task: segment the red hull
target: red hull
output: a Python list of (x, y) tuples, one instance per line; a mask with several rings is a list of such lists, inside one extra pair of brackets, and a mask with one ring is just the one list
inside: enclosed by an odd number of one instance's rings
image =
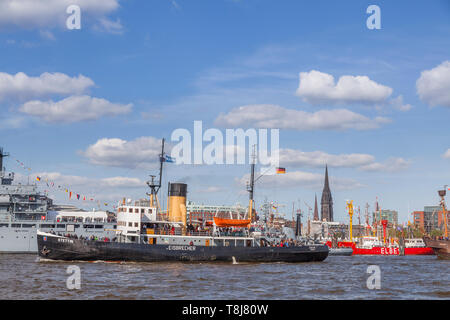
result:
[[(338, 242), (338, 247), (349, 247), (353, 249), (353, 255), (400, 255), (400, 251), (398, 247), (381, 247), (363, 248), (359, 248), (352, 242), (347, 241)], [(428, 247), (416, 247), (412, 248), (405, 248), (405, 255), (434, 255), (433, 249)], [(331, 241), (328, 241), (326, 244), (331, 248)]]

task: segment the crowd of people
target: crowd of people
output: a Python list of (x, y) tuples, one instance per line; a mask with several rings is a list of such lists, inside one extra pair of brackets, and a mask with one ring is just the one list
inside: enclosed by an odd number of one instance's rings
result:
[(89, 236), (81, 236), (83, 235), (78, 236), (77, 234), (66, 233), (68, 234), (55, 233), (52, 229), (49, 233), (55, 235), (61, 236), (72, 239), (87, 240), (91, 241), (114, 242), (118, 239), (115, 237), (111, 240), (110, 238), (106, 237), (100, 237), (100, 238), (94, 235)]

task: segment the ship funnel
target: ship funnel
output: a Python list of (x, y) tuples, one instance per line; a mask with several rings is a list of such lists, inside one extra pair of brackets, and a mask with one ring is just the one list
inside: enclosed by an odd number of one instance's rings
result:
[(187, 213), (186, 206), (187, 184), (181, 183), (171, 183), (169, 186), (169, 194), (168, 205), (169, 221), (174, 222), (181, 222), (185, 228), (187, 222), (186, 211)]

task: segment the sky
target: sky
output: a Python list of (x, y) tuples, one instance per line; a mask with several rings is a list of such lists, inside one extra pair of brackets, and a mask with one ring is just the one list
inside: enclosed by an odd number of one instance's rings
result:
[[(143, 1), (133, 0), (0, 0), (0, 146), (11, 154), (4, 163), (20, 180), (35, 183), (59, 203), (66, 203), (88, 208), (95, 206), (92, 202), (68, 198), (64, 188), (97, 201), (111, 209), (122, 197), (138, 199), (146, 196), (148, 175), (158, 174), (157, 165), (161, 139), (165, 137), (169, 151), (178, 143), (170, 139), (175, 129), (186, 129), (193, 134), (194, 121), (202, 121), (203, 129), (215, 128), (224, 133), (226, 129), (279, 129), (280, 164), (287, 174), (261, 177), (254, 188), (257, 210), (265, 200), (274, 202), (290, 218), (293, 206), (307, 214), (316, 194), (320, 204), (325, 168), (328, 164), (336, 220), (347, 223), (346, 200), (353, 200), (363, 214), (367, 202), (372, 210), (377, 197), (382, 209), (398, 210), (400, 222), (411, 220), (411, 212), (438, 203), (437, 190), (450, 183), (450, 148), (448, 123), (450, 118), (450, 3), (446, 1), (328, 1), (218, 0), (214, 1), (158, 0)], [(162, 204), (166, 201), (167, 181), (188, 183), (188, 198), (196, 203), (228, 205), (248, 203), (247, 183), (250, 164), (196, 165), (166, 163), (161, 191)], [(72, 4), (79, 5), (81, 29), (68, 29), (66, 21), (73, 13), (65, 11)], [(374, 13), (366, 11), (371, 4), (380, 7), (381, 29), (369, 29), (366, 22)]]

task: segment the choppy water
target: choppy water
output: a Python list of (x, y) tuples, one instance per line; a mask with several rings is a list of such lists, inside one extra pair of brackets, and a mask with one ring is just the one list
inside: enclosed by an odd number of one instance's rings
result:
[[(437, 260), (435, 256), (358, 256), (346, 257), (330, 256), (324, 262), (295, 264), (281, 263), (249, 264), (199, 263), (127, 263), (47, 262), (39, 261), (36, 255), (0, 254), (0, 299), (202, 299), (446, 299), (450, 299), (449, 261)], [(379, 265), (381, 272), (381, 289), (367, 289), (367, 280), (370, 275), (366, 272), (369, 265)], [(72, 265), (78, 266), (81, 271), (81, 289), (67, 289), (66, 282), (68, 277), (67, 268)]]

